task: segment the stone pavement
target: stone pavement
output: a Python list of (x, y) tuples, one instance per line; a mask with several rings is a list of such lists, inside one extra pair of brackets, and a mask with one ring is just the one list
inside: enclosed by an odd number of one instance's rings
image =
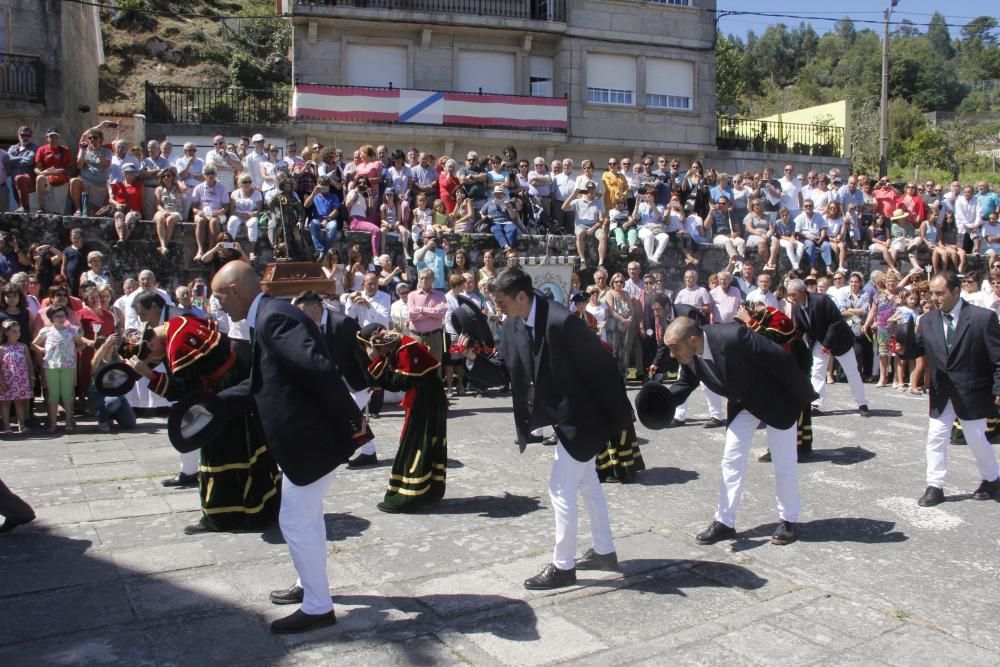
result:
[[(158, 481), (178, 468), (160, 419), (148, 421), (136, 432), (108, 436), (87, 425), (73, 436), (0, 441), (0, 476), (37, 509), (38, 520), (0, 539), (0, 664), (297, 664), (474, 664), (478, 665), (613, 664), (1000, 664), (996, 601), (1000, 596), (1000, 504), (967, 499), (979, 480), (968, 448), (952, 446), (947, 504), (923, 510), (914, 501), (923, 490), (925, 401), (868, 386), (875, 417), (865, 421), (850, 410), (846, 385), (834, 385), (828, 400), (834, 413), (814, 420), (818, 455), (799, 467), (803, 509), (800, 543), (778, 548), (767, 541), (776, 521), (770, 465), (750, 461), (737, 541), (701, 547), (692, 538), (713, 516), (724, 430), (705, 430), (694, 420), (684, 428), (652, 433), (639, 428), (647, 469), (634, 486), (606, 485), (622, 573), (581, 573), (580, 585), (554, 592), (528, 592), (520, 585), (550, 558), (553, 525), (546, 488), (552, 450), (534, 444), (521, 456), (513, 444), (509, 397), (460, 399), (449, 422), (450, 462), (447, 497), (432, 514), (384, 515), (375, 509), (388, 475), (388, 462), (375, 469), (339, 472), (326, 501), (330, 575), (339, 623), (333, 628), (290, 637), (271, 636), (266, 623), (293, 610), (268, 604), (267, 591), (292, 584), (295, 574), (280, 533), (183, 535), (181, 527), (198, 519), (196, 491), (163, 489)], [(383, 459), (390, 458), (401, 421), (397, 411), (374, 423)], [(705, 417), (704, 400), (694, 395), (691, 418)], [(589, 530), (582, 525), (579, 552), (589, 547)], [(765, 446), (760, 430), (754, 448)]]

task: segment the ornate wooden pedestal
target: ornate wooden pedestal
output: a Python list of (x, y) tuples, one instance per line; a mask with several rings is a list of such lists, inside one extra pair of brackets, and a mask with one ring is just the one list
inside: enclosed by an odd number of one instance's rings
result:
[(262, 289), (272, 297), (291, 298), (306, 290), (312, 290), (320, 294), (334, 294), (334, 281), (326, 277), (320, 265), (312, 262), (278, 261), (268, 264), (265, 268), (261, 282)]

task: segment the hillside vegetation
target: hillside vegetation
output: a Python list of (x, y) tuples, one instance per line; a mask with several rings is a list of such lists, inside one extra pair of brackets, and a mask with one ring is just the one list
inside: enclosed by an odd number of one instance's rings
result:
[(115, 7), (101, 10), (106, 61), (100, 72), (100, 93), (101, 111), (105, 113), (134, 113), (142, 111), (144, 102), (143, 87), (145, 82), (164, 85), (219, 87), (235, 86), (245, 89), (262, 89), (289, 85), (291, 70), (287, 56), (290, 42), (290, 29), (287, 21), (265, 17), (273, 15), (275, 5), (267, 0), (191, 0), (181, 3), (170, 0), (116, 0)]

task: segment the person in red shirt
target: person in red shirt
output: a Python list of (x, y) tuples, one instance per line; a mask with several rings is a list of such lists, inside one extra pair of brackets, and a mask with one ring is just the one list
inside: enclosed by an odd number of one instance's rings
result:
[(905, 192), (897, 199), (897, 207), (902, 209), (909, 214), (909, 221), (915, 228), (919, 228), (920, 225), (927, 217), (926, 207), (922, 197), (918, 193), (916, 184), (911, 182), (906, 184)]
[(60, 136), (57, 130), (50, 128), (46, 132), (47, 145), (41, 147), (37, 150), (35, 158), (35, 171), (36, 175), (35, 184), (38, 200), (38, 210), (61, 214), (64, 210), (56, 210), (55, 201), (51, 208), (47, 208), (45, 200), (47, 188), (63, 186), (68, 183), (69, 177), (68, 169), (73, 162), (73, 155), (68, 147), (59, 143)]
[(114, 217), (118, 240), (115, 245), (129, 238), (137, 221), (141, 218), (143, 208), (142, 193), (142, 182), (136, 178), (137, 172), (135, 165), (127, 162), (122, 168), (124, 181), (112, 183), (109, 187), (111, 200), (115, 208)]
[(887, 178), (881, 178), (878, 183), (873, 193), (877, 209), (887, 219), (891, 218), (896, 208), (896, 203), (899, 196), (898, 192), (892, 185)]

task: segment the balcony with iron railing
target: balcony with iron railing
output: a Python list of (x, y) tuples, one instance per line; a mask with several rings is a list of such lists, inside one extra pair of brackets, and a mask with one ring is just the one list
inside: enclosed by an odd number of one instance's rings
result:
[(44, 104), (45, 98), (44, 65), (39, 57), (5, 53), (0, 53), (0, 99)]
[(721, 150), (783, 154), (792, 154), (831, 157), (844, 157), (846, 153), (843, 127), (820, 123), (810, 124), (792, 123), (770, 120), (756, 120), (723, 115), (717, 117), (717, 129), (716, 146)]
[(146, 82), (145, 87), (145, 102), (144, 111), (147, 123), (194, 125), (237, 125), (250, 127), (286, 125), (289, 121), (290, 90), (286, 89), (256, 90), (229, 88), (217, 88), (156, 85)]
[(564, 23), (566, 14), (565, 0), (294, 0), (291, 6), (294, 14), (301, 15), (332, 15), (364, 18), (367, 10), (390, 10), (395, 13), (444, 15), (450, 17), (486, 17), (535, 22), (539, 25)]

